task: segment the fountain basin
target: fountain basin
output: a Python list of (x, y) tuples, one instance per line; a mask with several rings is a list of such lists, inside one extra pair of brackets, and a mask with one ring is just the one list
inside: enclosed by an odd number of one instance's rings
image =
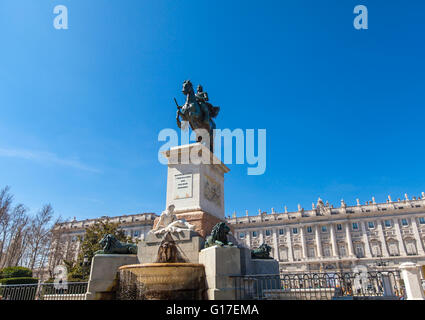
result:
[(123, 300), (199, 300), (204, 299), (205, 289), (205, 273), (203, 264), (187, 263), (147, 263), (145, 264), (126, 265), (119, 268), (119, 286), (117, 294), (117, 298)]

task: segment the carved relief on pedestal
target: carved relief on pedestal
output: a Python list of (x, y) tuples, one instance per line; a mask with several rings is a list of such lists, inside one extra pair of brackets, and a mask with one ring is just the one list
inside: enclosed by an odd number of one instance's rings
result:
[(213, 179), (208, 179), (205, 183), (204, 190), (204, 195), (206, 199), (214, 203), (218, 206), (221, 207), (221, 188), (219, 184), (211, 180)]

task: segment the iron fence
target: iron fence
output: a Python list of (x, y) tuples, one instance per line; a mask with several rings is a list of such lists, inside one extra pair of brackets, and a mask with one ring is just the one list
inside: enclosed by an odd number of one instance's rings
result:
[(25, 284), (9, 285), (0, 285), (0, 300), (84, 300), (87, 289), (88, 282), (69, 282), (67, 283), (61, 283), (59, 286), (52, 283)]
[(236, 299), (241, 300), (324, 300), (367, 299), (381, 299), (396, 300), (405, 298), (405, 290), (398, 270), (392, 271), (342, 272), (281, 274), (282, 275), (261, 275), (233, 276)]

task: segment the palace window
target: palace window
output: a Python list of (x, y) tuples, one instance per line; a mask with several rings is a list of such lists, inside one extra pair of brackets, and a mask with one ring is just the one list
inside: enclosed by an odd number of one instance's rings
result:
[(288, 249), (285, 247), (281, 247), (279, 251), (280, 255), (280, 260), (283, 261), (288, 261)]
[(312, 227), (310, 226), (307, 227), (307, 232), (310, 233), (312, 233)]
[(323, 233), (327, 232), (327, 227), (326, 226), (322, 226), (322, 231)]
[(375, 257), (380, 257), (381, 255), (381, 253), (380, 244), (376, 242), (375, 242), (373, 243), (372, 244), (372, 256)]
[(297, 246), (298, 247), (294, 247), (294, 260), (297, 261), (301, 261), (301, 248)]
[(398, 243), (396, 242), (391, 242), (389, 245), (389, 250), (390, 256), (397, 256), (399, 255), (398, 248)]
[(315, 248), (313, 247), (309, 247), (308, 250), (308, 257), (310, 258), (314, 258), (315, 256)]
[(293, 230), (293, 234), (298, 234), (298, 229), (297, 228), (293, 228), (292, 232)]
[(412, 241), (408, 241), (406, 245), (407, 254), (410, 255), (415, 255), (417, 254), (415, 242), (414, 240), (410, 240)]
[(240, 232), (239, 234), (239, 238), (243, 239), (244, 237), (245, 239), (245, 233), (244, 232)]
[(270, 236), (271, 234), (271, 230), (269, 229), (267, 229), (265, 233), (267, 235), (265, 236)]
[(323, 253), (325, 257), (330, 257), (331, 255), (331, 251), (329, 246), (324, 246), (323, 249)]
[(254, 238), (258, 236), (258, 235), (257, 231), (253, 231), (252, 233), (252, 237), (254, 237)]
[(279, 229), (279, 235), (284, 235), (284, 229)]
[(337, 224), (337, 230), (340, 231), (342, 230), (342, 225), (341, 224)]
[(402, 225), (404, 226), (408, 226), (408, 220), (406, 219), (402, 219)]
[(139, 237), (140, 235), (140, 231), (136, 230), (135, 232), (134, 230), (134, 237)]
[(384, 221), (385, 227), (387, 227), (388, 228), (392, 226), (391, 221), (392, 220), (386, 220)]
[(424, 217), (420, 217), (419, 219), (419, 223), (421, 224), (425, 224), (425, 218)]
[(355, 249), (357, 258), (363, 258), (364, 256), (363, 248), (362, 244), (358, 243), (355, 245)]
[(345, 245), (341, 245), (343, 244), (339, 245), (339, 248), (338, 246), (340, 256), (346, 256), (346, 250)]
[(352, 226), (353, 231), (354, 230), (358, 230), (358, 223), (353, 223)]
[(368, 228), (370, 229), (374, 229), (375, 227), (375, 225), (373, 221), (369, 221), (368, 224)]

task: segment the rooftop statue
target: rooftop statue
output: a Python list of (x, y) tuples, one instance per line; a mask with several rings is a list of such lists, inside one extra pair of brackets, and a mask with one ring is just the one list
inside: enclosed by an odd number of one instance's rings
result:
[(184, 219), (178, 220), (176, 216), (174, 212), (175, 205), (170, 205), (167, 210), (163, 211), (156, 226), (151, 230), (150, 229), (149, 233), (160, 234), (164, 234), (168, 232), (172, 233), (186, 231), (184, 230), (190, 231), (194, 230), (194, 226), (190, 224)]
[[(208, 147), (212, 153), (213, 151), (214, 144), (213, 139), (214, 139), (213, 130), (217, 127), (213, 119), (218, 115), (220, 108), (209, 103), (209, 98), (207, 92), (204, 91), (202, 86), (198, 85), (196, 95), (190, 80), (186, 80), (183, 83), (182, 93), (186, 96), (186, 101), (183, 106), (179, 106), (176, 100), (175, 101), (177, 105), (177, 113), (176, 118), (178, 127), (181, 128), (183, 120), (189, 123), (192, 130), (202, 129), (206, 130), (209, 135), (209, 143)], [(202, 143), (202, 136), (197, 134), (197, 141)]]
[(257, 249), (253, 249), (251, 252), (251, 258), (254, 259), (272, 259), (274, 258), (270, 257), (271, 247), (265, 243), (264, 243)]
[(137, 254), (137, 245), (135, 244), (128, 243), (124, 243), (118, 240), (115, 236), (111, 234), (108, 234), (103, 237), (99, 243), (102, 247), (103, 249), (95, 252), (95, 255), (100, 254)]

